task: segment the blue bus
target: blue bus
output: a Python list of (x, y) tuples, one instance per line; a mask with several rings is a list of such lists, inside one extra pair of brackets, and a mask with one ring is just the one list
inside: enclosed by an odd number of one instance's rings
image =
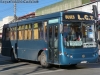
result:
[(4, 25), (3, 27), (2, 42), (2, 49), (1, 54), (5, 56), (9, 56), (13, 62), (17, 62), (20, 59), (30, 60), (35, 61), (39, 61), (43, 67), (47, 67), (51, 64), (60, 65), (74, 65), (72, 66), (82, 63), (93, 63), (97, 61), (98, 57), (98, 50), (96, 32), (96, 27), (94, 18), (93, 14), (85, 12), (79, 11), (60, 11), (62, 12), (58, 12), (50, 14), (44, 15), (29, 19), (16, 22)]

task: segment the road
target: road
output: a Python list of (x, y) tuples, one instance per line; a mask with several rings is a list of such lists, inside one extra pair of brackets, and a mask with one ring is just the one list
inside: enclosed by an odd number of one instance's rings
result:
[(51, 68), (47, 68), (46, 70), (46, 68), (42, 68), (39, 63), (37, 65), (36, 62), (28, 61), (22, 61), (18, 63), (12, 63), (9, 57), (5, 57), (0, 54), (0, 75), (45, 75), (43, 74), (48, 75), (100, 75), (100, 63), (86, 64), (80, 64), (75, 67), (63, 67), (59, 68), (59, 66), (55, 66)]

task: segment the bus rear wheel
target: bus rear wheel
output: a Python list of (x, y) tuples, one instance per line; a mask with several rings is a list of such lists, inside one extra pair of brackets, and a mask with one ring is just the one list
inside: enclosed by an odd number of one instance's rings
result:
[(76, 67), (77, 65), (78, 64), (74, 64), (70, 65), (70, 67)]
[(19, 61), (15, 58), (13, 51), (11, 53), (11, 61), (15, 63)]
[(45, 68), (49, 67), (49, 63), (48, 65), (47, 60), (45, 52), (44, 51), (41, 53), (40, 62), (43, 68)]

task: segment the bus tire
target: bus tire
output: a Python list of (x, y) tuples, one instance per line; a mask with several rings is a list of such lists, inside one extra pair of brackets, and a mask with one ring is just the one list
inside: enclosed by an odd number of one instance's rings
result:
[(41, 56), (40, 54), (38, 57), (38, 61), (40, 62)]
[(13, 51), (11, 53), (11, 61), (15, 63), (19, 61), (15, 58)]
[(70, 67), (76, 67), (77, 65), (78, 64), (74, 64), (70, 65)]
[(49, 66), (49, 64), (47, 62), (47, 58), (45, 53), (44, 50), (41, 54), (40, 60), (40, 64), (41, 64), (43, 68), (48, 68)]

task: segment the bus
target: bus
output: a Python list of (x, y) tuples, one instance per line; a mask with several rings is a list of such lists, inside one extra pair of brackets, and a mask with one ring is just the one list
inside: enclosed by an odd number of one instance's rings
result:
[(1, 54), (5, 56), (9, 56), (13, 62), (17, 62), (20, 59), (22, 59), (34, 61), (39, 61), (43, 67), (47, 67), (51, 65), (49, 64), (62, 65), (74, 65), (72, 66), (82, 63), (94, 63), (97, 61), (98, 57), (98, 48), (96, 30), (96, 26), (93, 14), (91, 13), (79, 11), (60, 11), (62, 12), (58, 12), (50, 14), (44, 15), (29, 19), (16, 22), (4, 25), (3, 27), (2, 42), (2, 49)]

